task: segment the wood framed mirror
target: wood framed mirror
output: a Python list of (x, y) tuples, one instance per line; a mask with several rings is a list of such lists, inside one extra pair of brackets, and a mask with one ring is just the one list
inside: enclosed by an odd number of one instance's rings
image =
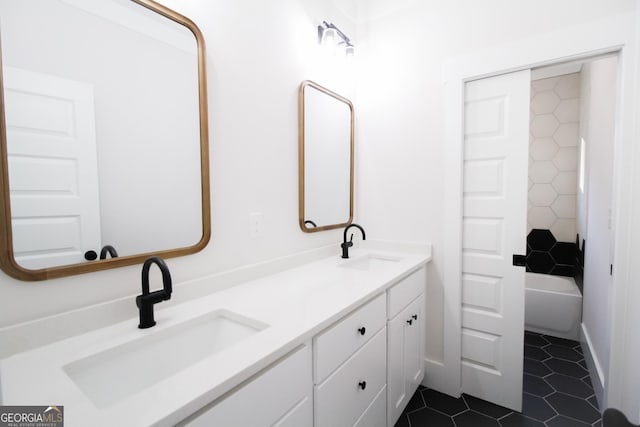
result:
[[(32, 0), (28, 2), (0, 0), (0, 242), (0, 266), (7, 275), (32, 282), (141, 263), (151, 255), (170, 258), (202, 251), (211, 238), (210, 217), (208, 121), (204, 38), (193, 21), (151, 0)], [(96, 259), (102, 251), (106, 259)]]
[(303, 232), (310, 233), (344, 227), (353, 221), (354, 170), (354, 106), (348, 99), (314, 82), (308, 80), (302, 82), (299, 89), (299, 224)]

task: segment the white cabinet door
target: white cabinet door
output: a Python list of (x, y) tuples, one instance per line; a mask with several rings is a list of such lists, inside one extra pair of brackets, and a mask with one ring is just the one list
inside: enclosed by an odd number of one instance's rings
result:
[(425, 298), (423, 293), (392, 319), (388, 323), (388, 334), (387, 357), (388, 361), (387, 376), (388, 403), (387, 420), (387, 426), (393, 426), (408, 403), (411, 397), (424, 377), (424, 343), (425, 323), (424, 308)]
[(220, 401), (214, 402), (193, 415), (187, 421), (180, 424), (184, 426), (225, 427), (245, 426), (250, 427), (266, 427), (270, 426), (287, 427), (313, 427), (313, 419), (312, 395), (313, 391), (312, 376), (312, 358), (310, 346), (306, 345), (283, 360), (267, 369), (256, 378)]

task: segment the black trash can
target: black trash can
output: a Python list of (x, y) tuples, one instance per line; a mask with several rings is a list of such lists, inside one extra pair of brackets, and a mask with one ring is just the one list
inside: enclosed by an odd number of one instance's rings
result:
[(622, 412), (617, 409), (613, 408), (609, 408), (604, 411), (602, 421), (603, 427), (640, 427), (636, 425), (629, 422), (627, 418)]

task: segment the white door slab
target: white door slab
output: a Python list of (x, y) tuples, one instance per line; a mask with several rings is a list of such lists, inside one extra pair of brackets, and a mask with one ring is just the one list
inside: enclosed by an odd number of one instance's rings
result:
[(470, 82), (465, 85), (465, 126), (463, 186), (462, 299), (462, 354), (461, 379), (463, 392), (515, 410), (521, 410), (522, 398), (524, 309), (524, 267), (512, 266), (512, 254), (526, 254), (526, 225), (530, 70), (515, 73)]
[(14, 256), (19, 265), (30, 270), (85, 262), (84, 253), (88, 250), (99, 251), (101, 241), (93, 89), (91, 85), (41, 73), (5, 66), (3, 70), (8, 159)]

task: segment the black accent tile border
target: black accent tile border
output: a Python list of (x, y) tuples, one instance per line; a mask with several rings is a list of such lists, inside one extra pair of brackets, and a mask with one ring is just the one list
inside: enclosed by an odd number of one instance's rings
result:
[(562, 276), (571, 277), (576, 277), (578, 250), (576, 244), (572, 242), (563, 242), (557, 241), (552, 232), (547, 229), (532, 229), (527, 238), (526, 271), (530, 272)]

